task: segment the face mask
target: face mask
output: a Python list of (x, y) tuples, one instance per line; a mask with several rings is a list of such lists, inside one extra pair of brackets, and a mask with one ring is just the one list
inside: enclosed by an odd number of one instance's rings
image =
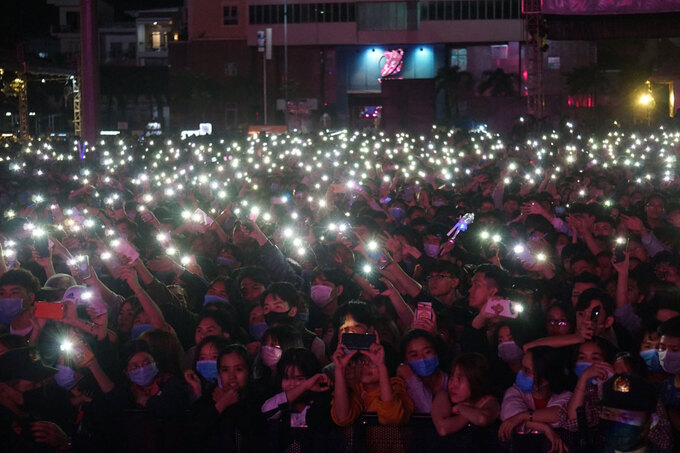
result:
[(663, 371), (660, 361), (659, 353), (657, 349), (648, 349), (640, 352), (640, 355), (645, 362), (649, 371), (652, 373), (659, 373)]
[(432, 258), (436, 258), (438, 256), (439, 252), (439, 244), (424, 244), (424, 251), (426, 255)]
[(680, 374), (680, 352), (674, 352), (666, 350), (664, 351), (659, 351), (659, 360), (663, 370), (670, 374)]
[(283, 352), (281, 348), (278, 348), (271, 346), (266, 345), (261, 347), (261, 355), (262, 361), (266, 366), (271, 367), (275, 366), (279, 361), (281, 357)]
[(67, 390), (71, 390), (76, 385), (78, 381), (75, 376), (74, 370), (68, 366), (57, 364), (56, 367), (58, 371), (54, 376), (55, 382), (61, 387)]
[(431, 356), (426, 358), (410, 361), (408, 361), (408, 364), (416, 375), (423, 377), (431, 376), (436, 370), (439, 365), (439, 361), (437, 356)]
[(630, 425), (610, 420), (606, 420), (600, 419), (599, 424), (599, 431), (605, 442), (606, 448), (602, 451), (620, 451), (625, 452), (634, 450), (640, 442), (642, 431), (642, 427), (634, 425)]
[(299, 320), (304, 324), (306, 325), (308, 323), (309, 319), (309, 314), (308, 312), (302, 313), (303, 312), (298, 312), (295, 317), (295, 318)]
[(216, 360), (201, 360), (196, 362), (196, 369), (201, 376), (208, 381), (212, 381), (217, 377), (218, 373)]
[(574, 372), (578, 378), (579, 377), (580, 377), (583, 372), (589, 367), (592, 365), (592, 362), (580, 361), (578, 363), (577, 361), (575, 365)]
[(267, 330), (268, 326), (266, 322), (260, 322), (250, 325), (248, 329), (251, 336), (258, 341), (260, 341), (265, 331)]
[(0, 298), (0, 323), (8, 325), (11, 323), (12, 319), (19, 315), (21, 313), (23, 306), (23, 298)]
[(129, 371), (129, 377), (132, 382), (140, 386), (146, 386), (150, 384), (158, 374), (158, 369), (155, 362), (148, 365)]
[(278, 183), (274, 183), (272, 184), (271, 185), (271, 190), (275, 191), (279, 189), (280, 185)]
[(218, 265), (224, 265), (230, 267), (228, 268), (233, 268), (236, 262), (235, 260), (229, 258), (223, 257), (217, 257), (216, 261)]
[(331, 301), (330, 295), (331, 297), (332, 288), (328, 286), (322, 285), (312, 285), (311, 288), (310, 296), (313, 302), (320, 308), (327, 306)]
[(204, 297), (204, 301), (203, 305), (205, 305), (212, 302), (218, 302), (227, 303), (230, 301), (216, 295), (207, 295), (207, 293)]
[(133, 340), (138, 338), (141, 334), (145, 332), (153, 329), (153, 326), (150, 324), (140, 324), (132, 328), (131, 333), (131, 337)]
[(446, 202), (442, 200), (436, 200), (432, 202), (432, 206), (438, 207), (446, 205)]
[(284, 324), (290, 322), (290, 317), (287, 312), (271, 312), (264, 314), (265, 321), (268, 325), (279, 324)]
[(399, 221), (403, 220), (406, 216), (406, 211), (402, 208), (392, 208), (390, 211), (391, 215), (398, 221)]
[(520, 362), (524, 354), (522, 349), (513, 341), (509, 341), (507, 342), (503, 342), (498, 345), (498, 355), (500, 359), (509, 364), (514, 364)]
[(523, 370), (520, 370), (516, 377), (515, 383), (519, 389), (524, 392), (528, 392), (532, 393), (536, 391), (533, 387), (534, 379), (526, 375)]

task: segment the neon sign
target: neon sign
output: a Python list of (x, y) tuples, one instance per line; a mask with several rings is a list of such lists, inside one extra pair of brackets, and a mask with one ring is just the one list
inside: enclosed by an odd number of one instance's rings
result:
[(381, 79), (395, 75), (401, 71), (403, 64), (403, 59), (404, 51), (401, 49), (395, 49), (397, 50), (386, 51), (381, 59), (382, 63), (382, 67), (380, 73)]

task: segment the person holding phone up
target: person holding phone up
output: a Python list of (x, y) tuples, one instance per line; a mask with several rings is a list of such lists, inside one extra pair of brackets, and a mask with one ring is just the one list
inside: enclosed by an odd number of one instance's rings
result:
[[(385, 425), (402, 425), (407, 423), (414, 410), (414, 404), (407, 392), (404, 380), (398, 377), (394, 377), (394, 369), (396, 362), (390, 367), (391, 360), (386, 360), (386, 349), (380, 342), (378, 332), (367, 336), (374, 336), (374, 340), (367, 349), (360, 351), (356, 349), (350, 349), (343, 338), (346, 334), (341, 333), (337, 349), (332, 358), (335, 365), (335, 387), (331, 410), (331, 417), (338, 426), (349, 426), (364, 412), (377, 413), (379, 423)], [(349, 366), (355, 367), (355, 378), (349, 382), (346, 378), (346, 370)], [(350, 347), (361, 347), (360, 343)]]

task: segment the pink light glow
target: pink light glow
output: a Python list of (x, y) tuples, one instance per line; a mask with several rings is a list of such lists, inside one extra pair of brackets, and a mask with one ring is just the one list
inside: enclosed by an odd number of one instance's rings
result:
[(401, 49), (395, 49), (397, 50), (387, 51), (383, 54), (384, 62), (380, 72), (382, 78), (394, 75), (400, 72), (402, 68), (403, 64), (403, 57), (404, 51)]

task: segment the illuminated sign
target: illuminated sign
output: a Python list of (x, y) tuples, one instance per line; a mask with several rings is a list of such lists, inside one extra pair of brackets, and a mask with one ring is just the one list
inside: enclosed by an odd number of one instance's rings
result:
[(403, 58), (404, 52), (401, 48), (396, 50), (386, 51), (383, 56), (380, 60), (382, 63), (382, 67), (380, 73), (381, 79), (395, 75), (401, 71), (403, 64)]

